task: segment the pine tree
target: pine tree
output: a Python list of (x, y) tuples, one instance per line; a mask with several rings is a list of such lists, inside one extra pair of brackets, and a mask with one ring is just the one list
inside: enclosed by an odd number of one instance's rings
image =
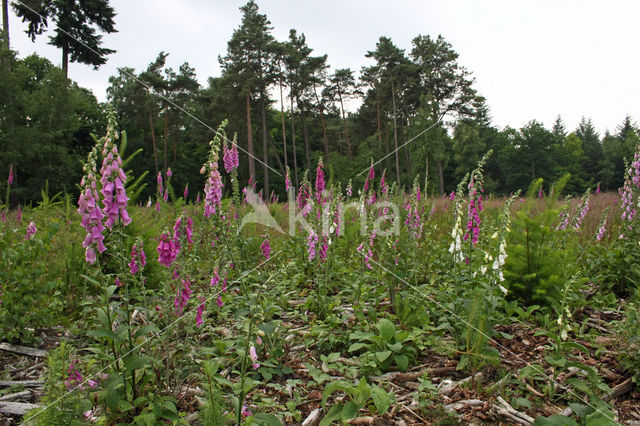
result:
[(107, 62), (106, 56), (116, 52), (114, 50), (102, 47), (102, 36), (96, 32), (116, 33), (114, 18), (116, 13), (107, 0), (82, 1), (78, 0), (24, 0), (20, 2), (13, 2), (12, 5), (16, 13), (23, 21), (28, 23), (27, 35), (34, 41), (37, 36), (42, 34), (50, 21), (55, 22), (56, 26), (53, 36), (49, 37), (49, 44), (62, 49), (62, 69), (67, 77), (69, 61), (91, 65), (96, 69)]

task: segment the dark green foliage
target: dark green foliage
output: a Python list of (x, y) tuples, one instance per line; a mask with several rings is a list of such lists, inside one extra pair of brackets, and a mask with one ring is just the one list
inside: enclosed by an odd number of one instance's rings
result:
[(79, 1), (73, 0), (56, 0), (52, 1), (40, 0), (23, 0), (18, 2), (12, 2), (13, 9), (20, 18), (28, 24), (27, 34), (34, 42), (36, 36), (41, 35), (52, 20), (56, 25), (54, 35), (49, 37), (51, 45), (58, 47), (62, 50), (62, 68), (66, 78), (68, 67), (68, 62), (78, 62), (94, 66), (94, 69), (106, 63), (106, 56), (115, 52), (114, 50), (102, 47), (102, 35), (96, 34), (96, 29), (108, 33), (116, 32), (114, 18), (116, 14), (114, 9), (110, 6), (108, 0)]
[(507, 256), (504, 273), (506, 286), (509, 291), (508, 297), (515, 298), (528, 305), (535, 304), (549, 304), (552, 300), (559, 300), (561, 287), (564, 283), (564, 267), (568, 258), (568, 250), (562, 246), (554, 229), (557, 225), (558, 211), (550, 206), (541, 206), (531, 193), (537, 193), (542, 181), (538, 180), (531, 186), (526, 204), (520, 211), (516, 212), (512, 224), (507, 247)]

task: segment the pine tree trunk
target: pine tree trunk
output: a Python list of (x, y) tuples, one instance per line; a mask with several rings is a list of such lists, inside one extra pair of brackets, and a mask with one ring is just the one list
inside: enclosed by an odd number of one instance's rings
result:
[(323, 140), (325, 156), (325, 161), (328, 162), (329, 160), (329, 147), (327, 133), (326, 124), (324, 116), (324, 109), (322, 104), (317, 93), (316, 87), (314, 83), (313, 89), (314, 87), (314, 94), (319, 107), (320, 113), (321, 122), (323, 133)]
[(64, 73), (65, 77), (68, 77), (68, 50), (68, 46), (64, 45), (62, 49), (62, 69)]
[(247, 146), (248, 154), (249, 176), (249, 180), (255, 183), (255, 169), (254, 154), (252, 132), (251, 116), (250, 105), (250, 93), (246, 93), (246, 109), (247, 131)]
[(348, 131), (348, 127), (345, 113), (343, 103), (342, 95), (340, 91), (338, 91), (338, 93), (341, 109), (342, 118), (344, 127), (345, 137), (349, 158), (350, 159), (352, 159), (352, 152), (350, 143), (350, 139)]
[(284, 106), (283, 91), (282, 84), (282, 80), (280, 80), (279, 89), (280, 87), (281, 107), (281, 122), (283, 137), (283, 145), (284, 161), (285, 171), (288, 166), (287, 149), (286, 132), (285, 119)]
[(292, 137), (292, 141), (293, 159), (294, 167), (295, 183), (297, 189), (298, 187), (298, 177), (297, 158), (296, 141), (295, 126), (294, 103), (294, 98), (292, 92), (290, 97), (291, 111), (291, 119)]
[(397, 181), (399, 187), (401, 183), (400, 176), (400, 172), (398, 146), (397, 124), (396, 121), (396, 111), (395, 90), (394, 81), (392, 79), (392, 95), (393, 117), (394, 136), (395, 152), (395, 161), (396, 165)]
[(9, 25), (8, 6), (8, 0), (2, 0), (3, 25), (3, 33), (7, 49), (10, 49)]
[(299, 98), (296, 98), (300, 110), (303, 128), (303, 134), (305, 150), (306, 168), (308, 170), (310, 170), (310, 159), (309, 144), (307, 127), (306, 122), (306, 117), (304, 108), (301, 103)]
[(165, 108), (164, 119), (164, 147), (163, 151), (164, 161), (164, 170), (166, 171), (168, 168), (167, 154), (168, 130), (168, 113), (167, 108)]
[(410, 157), (409, 147), (410, 143), (409, 145), (405, 145), (406, 143), (406, 135), (404, 121), (404, 117), (402, 117), (400, 121), (402, 138), (402, 144), (404, 145), (404, 149), (406, 166), (409, 176), (412, 176), (413, 174)]
[(441, 160), (438, 160), (438, 164), (437, 165), (438, 169), (439, 187), (439, 192), (440, 194), (444, 194), (444, 186), (443, 169)]
[(265, 94), (261, 94), (261, 102), (260, 104), (261, 108), (262, 128), (263, 150), (263, 180), (264, 194), (266, 200), (270, 196), (269, 186), (269, 178), (268, 155), (268, 143), (267, 134), (266, 111), (264, 95)]
[(158, 156), (156, 140), (154, 126), (152, 113), (153, 112), (149, 111), (149, 120), (152, 139), (153, 152), (154, 156), (155, 169), (155, 173), (156, 177), (159, 171), (158, 160)]

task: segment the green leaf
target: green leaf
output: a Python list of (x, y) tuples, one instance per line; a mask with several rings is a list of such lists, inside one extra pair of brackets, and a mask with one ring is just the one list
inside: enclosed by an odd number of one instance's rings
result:
[(120, 340), (116, 334), (113, 331), (105, 329), (101, 329), (97, 330), (91, 330), (87, 332), (87, 335), (96, 338), (96, 339), (104, 337), (114, 340), (115, 342), (119, 342)]
[(137, 330), (136, 331), (134, 335), (134, 339), (136, 339), (149, 333), (158, 333), (161, 331), (160, 330), (157, 326), (153, 325), (146, 325), (141, 327)]
[(404, 371), (408, 368), (409, 360), (407, 356), (400, 354), (396, 355), (393, 356), (394, 360), (400, 371)]
[(275, 426), (282, 426), (282, 423), (275, 415), (271, 414), (260, 413), (253, 415), (253, 419), (259, 423), (260, 425)]
[(340, 391), (345, 391), (353, 386), (344, 381), (335, 381), (328, 384), (325, 388), (323, 392), (322, 405), (324, 406), (329, 396), (335, 392)]
[(538, 426), (579, 426), (577, 422), (574, 420), (572, 418), (560, 415), (553, 415), (549, 417), (539, 417), (534, 421), (533, 425)]
[(395, 327), (393, 323), (387, 319), (385, 317), (379, 321), (378, 326), (379, 334), (386, 342), (390, 342), (393, 338), (395, 334)]
[(352, 418), (356, 417), (359, 410), (359, 407), (353, 401), (349, 401), (344, 405), (342, 410), (341, 413), (341, 418), (344, 420), (352, 419)]
[(328, 413), (323, 418), (319, 424), (319, 426), (331, 426), (332, 422), (338, 420), (342, 418), (342, 414), (343, 404), (339, 404), (332, 406)]
[(387, 359), (389, 358), (389, 357), (392, 353), (392, 351), (388, 350), (384, 350), (386, 351), (380, 351), (375, 353), (375, 355), (379, 362), (383, 362)]
[(349, 347), (348, 352), (355, 352), (363, 348), (366, 348), (368, 345), (364, 343), (354, 343)]
[(381, 388), (377, 386), (372, 386), (371, 391), (371, 395), (378, 414), (383, 414), (387, 412), (389, 408), (395, 401), (395, 395), (391, 395)]

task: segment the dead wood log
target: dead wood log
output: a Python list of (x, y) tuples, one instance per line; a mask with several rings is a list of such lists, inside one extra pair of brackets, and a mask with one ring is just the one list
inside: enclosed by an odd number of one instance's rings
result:
[(319, 423), (321, 419), (322, 413), (322, 409), (318, 408), (317, 408), (312, 411), (302, 423), (302, 426), (317, 426)]
[(42, 350), (23, 346), (19, 345), (13, 345), (3, 341), (0, 345), (0, 350), (36, 357), (42, 358), (46, 356), (48, 352), (46, 350)]
[(16, 402), (4, 401), (0, 401), (0, 413), (16, 415), (24, 415), (28, 411), (36, 408), (40, 408), (42, 405), (28, 403)]

